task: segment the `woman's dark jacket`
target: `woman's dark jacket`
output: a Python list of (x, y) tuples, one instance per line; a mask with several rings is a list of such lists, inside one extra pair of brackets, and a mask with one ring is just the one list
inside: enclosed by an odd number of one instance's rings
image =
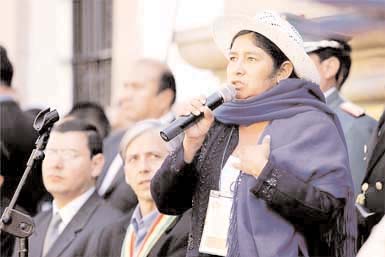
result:
[[(210, 190), (218, 190), (218, 184), (221, 168), (238, 144), (238, 126), (226, 125), (216, 121), (210, 130), (202, 147), (191, 164), (185, 164), (184, 159), (184, 154), (182, 145), (172, 152), (167, 158), (152, 180), (151, 188), (153, 197), (159, 210), (164, 213), (174, 215), (179, 215), (188, 209), (192, 207), (192, 224), (189, 239), (187, 256), (191, 257), (202, 256), (211, 256), (198, 253), (209, 198)], [(333, 256), (329, 249), (321, 239), (320, 235), (329, 228), (332, 220), (344, 205), (343, 201), (334, 198), (331, 194), (321, 191), (316, 187), (299, 179), (291, 173), (283, 170), (277, 170), (268, 163), (258, 178), (259, 183), (250, 191), (258, 198), (264, 199), (271, 208), (295, 226), (297, 231), (303, 233), (311, 256)]]

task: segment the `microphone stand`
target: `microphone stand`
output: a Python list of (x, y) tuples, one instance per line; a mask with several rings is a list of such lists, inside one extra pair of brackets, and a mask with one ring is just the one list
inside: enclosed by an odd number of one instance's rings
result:
[(59, 116), (56, 110), (50, 111), (50, 107), (41, 111), (36, 117), (34, 121), (33, 127), (39, 134), (39, 136), (35, 143), (36, 147), (32, 152), (26, 166), (26, 168), (14, 194), (10, 203), (3, 213), (0, 220), (0, 233), (3, 231), (12, 235), (19, 239), (18, 254), (19, 257), (28, 257), (28, 237), (34, 232), (34, 223), (32, 217), (14, 209), (15, 204), (17, 200), (21, 190), (25, 183), (28, 176), (34, 165), (35, 161), (39, 161), (44, 159), (44, 151), (52, 128), (55, 122), (59, 120)]

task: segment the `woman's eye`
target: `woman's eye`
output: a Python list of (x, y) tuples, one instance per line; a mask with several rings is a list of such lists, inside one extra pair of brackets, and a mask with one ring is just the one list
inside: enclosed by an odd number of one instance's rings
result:
[(229, 59), (231, 61), (236, 61), (237, 60), (235, 56), (230, 56)]
[(256, 60), (256, 58), (254, 57), (248, 57), (247, 60), (251, 62), (257, 61)]

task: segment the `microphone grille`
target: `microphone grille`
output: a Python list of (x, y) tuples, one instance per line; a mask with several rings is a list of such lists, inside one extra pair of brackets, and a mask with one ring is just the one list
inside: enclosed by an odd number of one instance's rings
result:
[(219, 91), (223, 98), (224, 102), (230, 101), (234, 99), (236, 94), (236, 92), (235, 88), (231, 85), (228, 84), (223, 87), (222, 87), (220, 91)]

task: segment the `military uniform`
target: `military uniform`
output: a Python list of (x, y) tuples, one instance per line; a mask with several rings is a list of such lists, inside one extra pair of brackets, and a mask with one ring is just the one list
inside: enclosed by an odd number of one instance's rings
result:
[(369, 156), (368, 163), (367, 172), (363, 180), (361, 194), (357, 198), (357, 203), (365, 207), (368, 212), (374, 212), (374, 214), (366, 218), (366, 232), (369, 233), (372, 227), (379, 222), (384, 215), (385, 211), (385, 110), (375, 130), (374, 130), (368, 152)]
[(371, 135), (374, 130), (377, 123), (373, 118), (365, 114), (364, 110), (358, 106), (344, 100), (336, 89), (335, 91), (326, 97), (326, 103), (337, 115), (341, 123), (347, 144), (352, 177), (353, 179), (355, 195), (359, 194), (361, 190), (361, 184), (365, 175), (366, 167), (366, 159), (368, 148), (367, 144), (370, 140)]

